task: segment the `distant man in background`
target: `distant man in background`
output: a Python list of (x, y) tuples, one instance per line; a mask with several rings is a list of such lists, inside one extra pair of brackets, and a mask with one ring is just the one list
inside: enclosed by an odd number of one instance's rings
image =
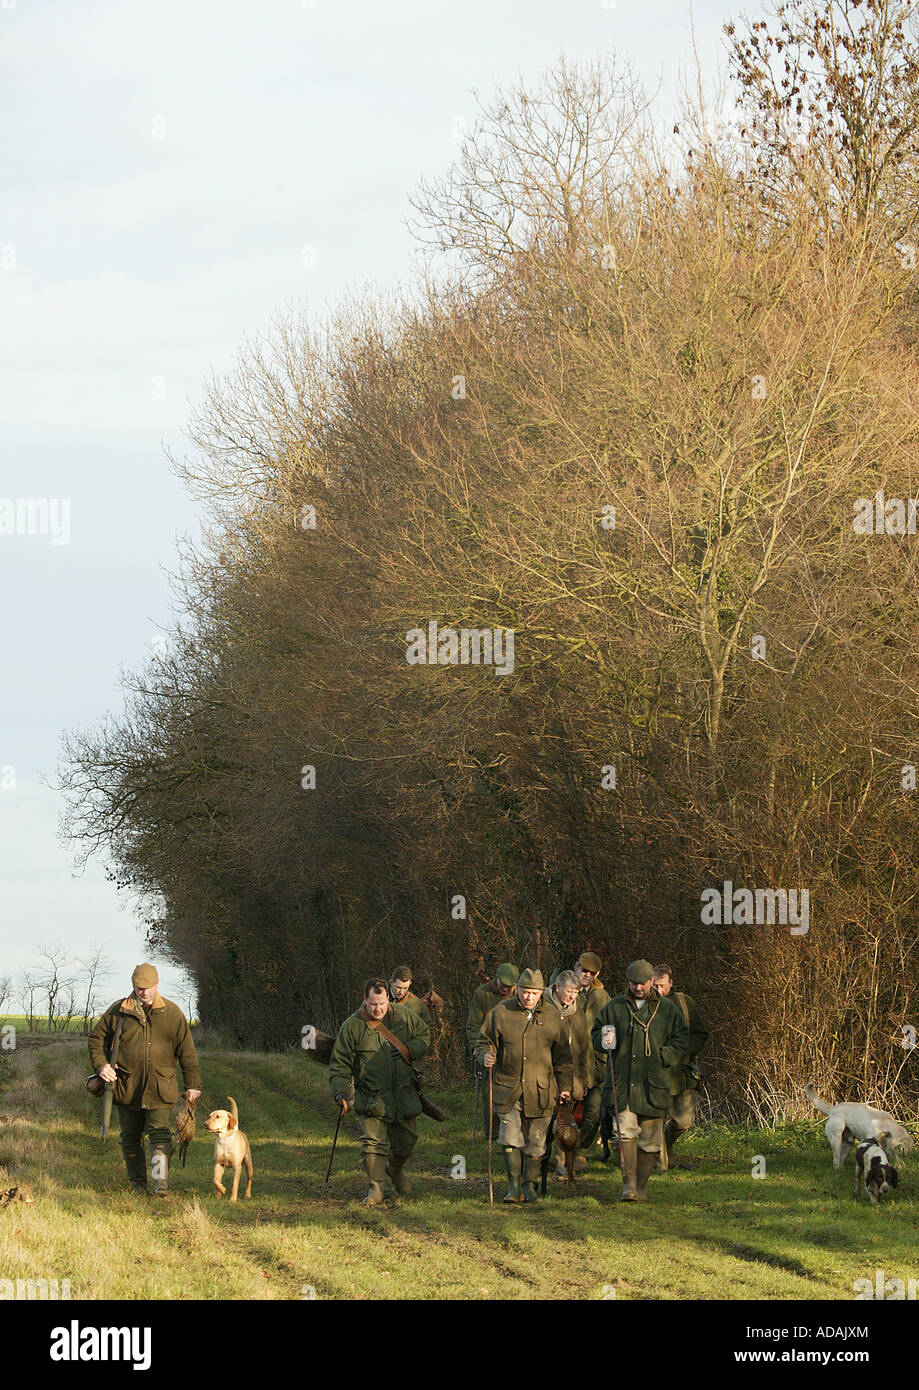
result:
[(692, 1126), (694, 1119), (694, 1096), (700, 1077), (696, 1059), (709, 1037), (696, 1002), (690, 995), (673, 990), (673, 971), (669, 963), (662, 963), (655, 968), (654, 987), (660, 996), (671, 999), (680, 1010), (689, 1031), (689, 1045), (681, 1063), (670, 1069), (670, 1113), (664, 1132), (664, 1144), (661, 1154), (661, 1169), (666, 1170), (672, 1162), (674, 1143)]
[[(102, 1080), (113, 1085), (113, 1099), (119, 1114), (122, 1150), (131, 1190), (147, 1194), (147, 1176), (143, 1137), (148, 1133), (154, 1196), (166, 1197), (168, 1189), (169, 1160), (173, 1151), (170, 1112), (179, 1097), (175, 1063), (180, 1063), (188, 1099), (197, 1099), (201, 1093), (201, 1079), (196, 1050), (187, 1019), (177, 1005), (158, 994), (158, 970), (150, 963), (138, 965), (132, 975), (133, 994), (114, 1003), (98, 1020), (88, 1040), (91, 1065)], [(109, 1063), (119, 1020), (121, 1028), (115, 1068)]]
[[(497, 967), (494, 978), (479, 985), (472, 995), (469, 1006), (466, 1027), (467, 1044), (473, 1060), (474, 1078), (478, 1085), (474, 1089), (474, 1104), (478, 1104), (475, 1098), (481, 1092), (483, 1124), (487, 1129), (487, 1084), (487, 1076), (476, 1056), (476, 1050), (482, 1025), (486, 1017), (497, 1004), (512, 996), (519, 972), (514, 964), (506, 961)], [(495, 1115), (493, 1123), (496, 1131), (499, 1123)]]
[[(626, 971), (627, 990), (613, 998), (598, 1015), (592, 1029), (592, 1044), (601, 1059), (611, 1055), (621, 1140), (623, 1185), (621, 1201), (648, 1201), (647, 1184), (663, 1144), (663, 1124), (669, 1112), (671, 1068), (679, 1065), (689, 1045), (689, 1031), (677, 1006), (653, 989), (654, 968), (644, 959), (631, 962)], [(614, 1113), (608, 1063), (603, 1095), (608, 1114)]]
[(412, 1185), (403, 1170), (417, 1142), (417, 1117), (422, 1108), (411, 1065), (428, 1051), (430, 1044), (430, 1026), (425, 1013), (416, 1013), (390, 1000), (387, 983), (379, 978), (366, 981), (362, 1006), (344, 1021), (335, 1040), (329, 1064), (329, 1083), (334, 1099), (346, 1112), (354, 1109), (360, 1123), (362, 1162), (370, 1184), (362, 1203), (367, 1206), (380, 1205), (387, 1173), (399, 1195), (410, 1196)]
[(429, 1012), (428, 1007), (423, 1000), (412, 992), (411, 987), (413, 979), (412, 971), (408, 965), (401, 965), (396, 967), (390, 980), (388, 992), (391, 1003), (399, 1004), (413, 1012), (429, 1019)]
[[(598, 1015), (611, 999), (599, 976), (602, 965), (600, 958), (594, 952), (584, 950), (574, 965), (580, 987), (577, 1003), (579, 1010), (584, 1012), (589, 1037)], [(576, 1165), (578, 1170), (586, 1169), (588, 1156), (596, 1142), (602, 1107), (602, 1089), (605, 1076), (605, 1063), (597, 1058), (591, 1048), (591, 1064), (590, 1083), (585, 1093), (583, 1104), (584, 1111)]]

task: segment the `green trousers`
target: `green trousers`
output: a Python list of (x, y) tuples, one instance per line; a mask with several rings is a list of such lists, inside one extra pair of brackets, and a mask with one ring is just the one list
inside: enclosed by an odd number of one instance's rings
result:
[(171, 1132), (171, 1107), (166, 1107), (151, 1109), (136, 1109), (118, 1104), (117, 1108), (120, 1122), (122, 1151), (126, 1160), (142, 1152), (144, 1134), (149, 1135), (149, 1146), (151, 1150), (155, 1147), (167, 1148), (170, 1155), (172, 1151)]
[(382, 1119), (358, 1114), (357, 1118), (361, 1128), (361, 1156), (377, 1155), (392, 1159), (395, 1165), (401, 1167), (410, 1156), (417, 1142), (417, 1117), (412, 1117), (401, 1122), (387, 1123)]
[(579, 1148), (583, 1151), (589, 1149), (595, 1144), (600, 1121), (602, 1105), (602, 1083), (590, 1088), (583, 1098), (583, 1118), (580, 1128), (580, 1135)]

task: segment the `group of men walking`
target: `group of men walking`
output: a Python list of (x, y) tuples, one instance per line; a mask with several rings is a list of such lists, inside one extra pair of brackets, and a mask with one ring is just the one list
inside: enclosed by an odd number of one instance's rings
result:
[[(550, 1125), (558, 1102), (573, 1101), (580, 1128), (576, 1167), (584, 1169), (605, 1115), (607, 1135), (617, 1143), (623, 1178), (622, 1201), (647, 1201), (648, 1177), (657, 1164), (668, 1167), (675, 1142), (693, 1123), (698, 1054), (709, 1037), (692, 997), (673, 990), (672, 967), (636, 960), (627, 967), (625, 991), (611, 998), (600, 980), (601, 960), (592, 952), (584, 951), (571, 970), (556, 970), (547, 985), (539, 969), (518, 970), (510, 961), (499, 966), (493, 979), (477, 987), (470, 1002), (465, 1033), (492, 1130), (496, 1130), (507, 1177), (506, 1203), (532, 1203), (538, 1199), (537, 1188)], [(353, 1110), (360, 1124), (362, 1160), (369, 1182), (365, 1205), (380, 1204), (387, 1173), (400, 1195), (412, 1190), (404, 1169), (417, 1141), (417, 1119), (424, 1101), (415, 1064), (430, 1047), (430, 1021), (425, 1003), (411, 992), (411, 970), (400, 966), (389, 982), (376, 978), (365, 984), (363, 1004), (341, 1025), (329, 1062), (329, 1086), (342, 1114)], [(557, 1172), (565, 1172), (561, 1152), (557, 1154)]]
[[(601, 960), (585, 950), (570, 970), (555, 970), (547, 985), (540, 971), (505, 963), (474, 992), (468, 1008), (466, 1039), (476, 1070), (489, 1132), (497, 1134), (507, 1177), (506, 1203), (536, 1202), (541, 1165), (557, 1103), (572, 1102), (579, 1131), (575, 1168), (585, 1169), (602, 1121), (605, 1138), (614, 1142), (621, 1158), (623, 1201), (647, 1201), (648, 1177), (658, 1161), (666, 1169), (676, 1140), (693, 1124), (697, 1058), (708, 1037), (697, 1006), (689, 995), (673, 990), (672, 967), (635, 959), (626, 970), (626, 989), (611, 998), (600, 979)], [(412, 1187), (405, 1170), (417, 1142), (417, 1118), (423, 1111), (438, 1120), (444, 1117), (424, 1096), (417, 1064), (431, 1047), (431, 1008), (443, 1001), (413, 994), (411, 968), (400, 965), (389, 980), (367, 980), (360, 1007), (344, 1021), (330, 1049), (329, 1086), (341, 1115), (353, 1111), (360, 1125), (362, 1162), (369, 1182), (364, 1204), (381, 1204), (387, 1175), (399, 1195), (408, 1196)], [(149, 1135), (155, 1195), (166, 1195), (171, 1151), (170, 1108), (178, 1099), (177, 1064), (181, 1066), (188, 1099), (200, 1095), (200, 1071), (188, 1023), (178, 1007), (159, 995), (156, 968), (147, 963), (134, 970), (131, 995), (114, 1003), (100, 1018), (88, 1042), (94, 1072), (112, 1086), (121, 1124), (122, 1150), (131, 1187), (148, 1190), (143, 1135)], [(561, 1152), (557, 1153), (558, 1173), (565, 1172)]]

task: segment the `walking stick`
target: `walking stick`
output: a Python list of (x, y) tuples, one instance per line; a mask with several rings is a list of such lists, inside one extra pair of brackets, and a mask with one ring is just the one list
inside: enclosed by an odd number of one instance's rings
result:
[(325, 1181), (327, 1185), (329, 1183), (339, 1131), (342, 1116), (344, 1112), (344, 1102), (340, 1102), (338, 1118), (327, 1172)]
[(608, 1069), (613, 1103), (614, 1115), (616, 1123), (617, 1134), (620, 1162), (620, 1168), (624, 1174), (622, 1143), (621, 1128), (618, 1109), (618, 1104), (612, 1060), (612, 1048), (607, 1052), (608, 1060)]
[(481, 1070), (478, 1061), (474, 1060), (474, 1100), (473, 1123), (473, 1143), (476, 1143), (477, 1129), (477, 1121), (479, 1105), (479, 1093)]
[(489, 1181), (489, 1198), (490, 1206), (494, 1205), (492, 1160), (493, 1102), (493, 1066), (487, 1069), (489, 1082), (488, 1091), (488, 1173)]

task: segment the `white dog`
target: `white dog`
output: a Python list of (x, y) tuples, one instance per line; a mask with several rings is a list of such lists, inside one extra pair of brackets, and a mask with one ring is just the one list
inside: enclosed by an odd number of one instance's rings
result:
[(914, 1141), (909, 1132), (888, 1113), (859, 1103), (847, 1102), (830, 1106), (817, 1095), (809, 1083), (805, 1088), (808, 1099), (817, 1109), (829, 1117), (824, 1130), (831, 1145), (834, 1167), (841, 1169), (853, 1146), (862, 1141), (871, 1140), (875, 1142), (886, 1132), (886, 1138), (882, 1141), (886, 1150), (902, 1158), (906, 1157), (914, 1148)]

